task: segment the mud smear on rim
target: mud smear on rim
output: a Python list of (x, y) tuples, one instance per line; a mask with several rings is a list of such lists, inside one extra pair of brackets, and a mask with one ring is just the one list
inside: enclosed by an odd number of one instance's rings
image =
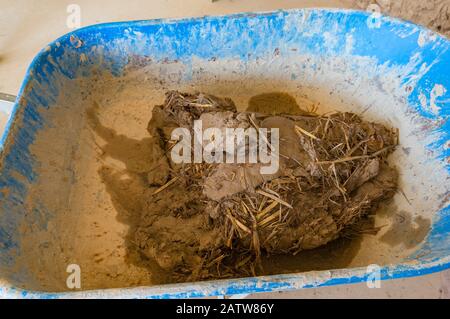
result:
[(420, 244), (425, 238), (431, 227), (431, 223), (429, 219), (426, 219), (420, 216), (415, 216), (411, 213), (403, 210), (400, 210), (391, 216), (392, 221), (391, 224), (380, 238), (380, 240), (393, 246), (397, 246), (401, 244), (408, 248), (413, 248)]
[[(97, 116), (99, 106), (95, 103), (87, 112), (89, 124), (93, 131), (106, 142), (102, 147), (104, 157), (112, 157), (124, 163), (125, 169), (105, 165), (98, 172), (110, 195), (114, 206), (118, 213), (118, 220), (131, 226), (126, 238), (128, 262), (151, 270), (153, 284), (202, 279), (189, 276), (181, 278), (172, 274), (169, 270), (185, 262), (186, 255), (182, 250), (183, 243), (179, 244), (180, 248), (175, 248), (177, 241), (170, 243), (170, 240), (158, 249), (162, 251), (171, 250), (170, 258), (166, 260), (155, 258), (147, 252), (136, 234), (142, 232), (142, 228), (149, 227), (148, 232), (156, 232), (155, 236), (165, 236), (157, 232), (158, 228), (150, 228), (158, 219), (158, 212), (150, 212), (142, 219), (142, 212), (149, 209), (171, 209), (170, 205), (165, 204), (160, 207), (148, 204), (158, 187), (149, 187), (149, 183), (155, 184), (155, 167), (160, 171), (164, 171), (164, 166), (168, 164), (160, 161), (165, 155), (161, 148), (161, 142), (154, 137), (137, 140), (118, 134), (113, 130), (102, 125)], [(373, 217), (369, 215), (354, 222), (350, 227), (346, 227), (338, 239), (314, 249), (302, 250), (293, 254), (278, 254), (262, 254), (258, 268), (253, 274), (264, 275), (305, 271), (344, 268), (352, 262), (353, 258), (359, 251), (363, 234), (376, 234), (378, 230), (374, 225)], [(249, 100), (248, 111), (256, 111), (260, 113), (283, 114), (304, 114), (293, 96), (280, 92), (273, 92), (255, 96)], [(186, 192), (183, 186), (174, 185), (175, 191), (167, 192), (162, 196), (168, 196), (165, 201), (175, 203), (180, 200), (186, 202), (184, 214), (195, 215), (197, 211), (205, 210), (205, 205), (196, 197), (196, 193)], [(202, 217), (188, 219), (185, 215), (183, 220), (173, 216), (165, 216), (162, 225), (163, 229), (171, 228), (175, 237), (177, 233), (186, 235), (185, 229), (201, 227), (205, 221)], [(204, 242), (221, 235), (216, 231), (205, 233)], [(235, 272), (234, 276), (252, 275), (247, 272)], [(163, 184), (167, 181), (162, 177), (158, 184)], [(147, 237), (141, 240), (147, 241)]]

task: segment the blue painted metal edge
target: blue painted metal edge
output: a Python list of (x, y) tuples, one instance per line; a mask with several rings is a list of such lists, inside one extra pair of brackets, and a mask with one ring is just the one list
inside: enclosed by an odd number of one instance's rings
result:
[[(52, 293), (29, 291), (13, 288), (0, 288), (0, 296), (7, 298), (54, 299), (65, 298), (122, 298), (129, 299), (142, 298), (149, 299), (188, 298), (212, 296), (284, 291), (308, 288), (314, 288), (344, 284), (367, 282), (373, 274), (364, 267), (343, 270), (313, 271), (304, 273), (269, 276), (188, 283), (143, 287), (111, 289)], [(403, 264), (392, 266), (385, 266), (380, 268), (380, 280), (387, 280), (420, 276), (438, 272), (450, 268), (450, 258), (446, 258), (445, 262), (437, 261), (426, 264)], [(355, 275), (349, 276), (350, 272)]]

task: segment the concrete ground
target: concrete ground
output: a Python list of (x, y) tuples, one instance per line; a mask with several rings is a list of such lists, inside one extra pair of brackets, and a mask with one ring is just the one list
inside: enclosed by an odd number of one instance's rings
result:
[[(359, 0), (204, 0), (155, 0), (149, 1), (129, 0), (125, 1), (111, 0), (0, 0), (0, 92), (12, 94), (17, 94), (27, 68), (35, 54), (50, 42), (60, 36), (71, 31), (74, 21), (67, 18), (74, 12), (67, 9), (69, 4), (77, 4), (81, 10), (81, 26), (105, 22), (172, 17), (185, 17), (209, 15), (218, 15), (241, 12), (256, 11), (267, 11), (286, 8), (317, 7), (363, 8), (373, 1)], [(291, 292), (262, 294), (236, 297), (269, 298), (450, 298), (450, 271), (414, 278), (382, 282), (380, 288), (369, 289), (366, 284), (360, 284), (300, 290)], [(396, 2), (397, 7), (391, 6), (390, 0), (378, 0), (382, 11), (391, 11), (395, 15), (421, 23), (429, 23), (430, 27), (440, 30), (441, 25), (415, 12), (403, 12)], [(432, 13), (434, 9), (449, 12), (450, 0), (432, 0), (426, 2), (427, 14)], [(6, 116), (0, 107), (0, 130), (2, 129)], [(423, 0), (414, 0), (407, 3), (418, 2)]]

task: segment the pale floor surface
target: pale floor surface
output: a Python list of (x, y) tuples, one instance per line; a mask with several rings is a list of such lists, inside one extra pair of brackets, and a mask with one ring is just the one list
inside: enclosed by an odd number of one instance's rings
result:
[[(350, 8), (358, 1), (346, 0), (223, 0), (213, 2), (209, 0), (156, 0), (148, 1), (130, 0), (124, 1), (112, 0), (0, 0), (0, 92), (12, 94), (17, 94), (24, 76), (26, 69), (37, 52), (58, 37), (71, 31), (66, 24), (67, 14), (67, 5), (76, 3), (81, 7), (82, 26), (105, 22), (173, 17), (187, 17), (209, 15), (217, 15), (253, 11), (267, 11), (286, 8), (317, 7), (333, 7)], [(365, 283), (359, 284), (301, 290), (279, 293), (268, 293), (246, 296), (253, 298), (450, 298), (450, 271), (438, 273), (415, 278), (384, 281), (379, 289), (369, 289)], [(5, 115), (0, 113), (0, 130), (4, 124)]]

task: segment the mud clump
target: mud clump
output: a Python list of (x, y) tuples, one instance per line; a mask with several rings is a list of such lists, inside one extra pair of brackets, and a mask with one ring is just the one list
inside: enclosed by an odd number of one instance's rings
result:
[[(142, 259), (150, 262), (171, 277), (169, 281), (178, 282), (252, 275), (263, 273), (261, 258), (270, 255), (295, 255), (301, 251), (316, 248), (355, 231), (355, 226), (364, 218), (374, 213), (381, 202), (389, 200), (395, 193), (397, 186), (397, 171), (387, 165), (386, 159), (398, 143), (398, 132), (382, 125), (365, 121), (355, 114), (337, 112), (321, 116), (313, 111), (301, 110), (295, 114), (267, 114), (237, 111), (233, 101), (206, 94), (185, 94), (170, 90), (163, 105), (155, 106), (148, 127), (153, 151), (145, 172), (139, 172), (145, 187), (135, 196), (140, 208), (134, 211), (133, 225), (129, 240)], [(171, 139), (173, 129), (184, 128), (193, 133), (195, 120), (202, 120), (203, 128), (277, 128), (279, 132), (279, 168), (274, 174), (261, 174), (261, 163), (230, 164), (226, 163), (175, 163), (171, 157), (171, 149), (179, 142)]]

